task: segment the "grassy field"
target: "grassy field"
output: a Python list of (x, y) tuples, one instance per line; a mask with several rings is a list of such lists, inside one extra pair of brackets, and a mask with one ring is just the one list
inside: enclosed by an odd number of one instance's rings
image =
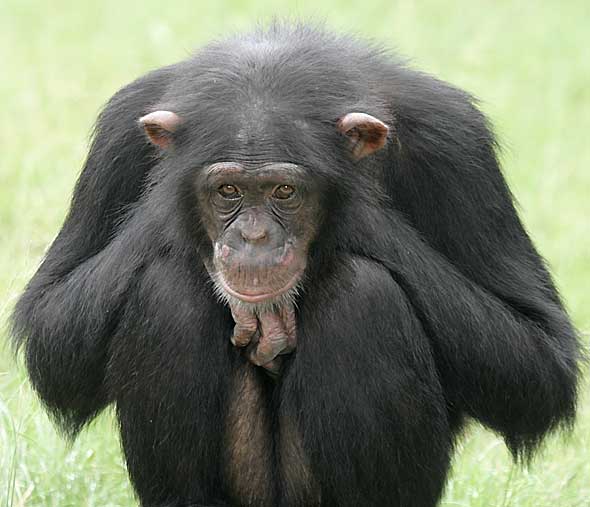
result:
[[(269, 0), (189, 2), (142, 1), (134, 4), (111, 0), (89, 2), (2, 0), (0, 7), (0, 179), (0, 320), (3, 324), (26, 280), (30, 277), (64, 217), (73, 184), (84, 158), (91, 124), (101, 105), (121, 86), (149, 69), (181, 59), (211, 38), (269, 19), (270, 14), (316, 20), (325, 19), (330, 27), (362, 34), (382, 41), (413, 59), (415, 65), (465, 88), (481, 98), (483, 109), (492, 117), (505, 148), (502, 156), (506, 175), (519, 202), (522, 216), (541, 252), (546, 256), (570, 311), (587, 344), (590, 327), (590, 6), (587, 0), (549, 1), (383, 1), (319, 0), (308, 6), (302, 1), (273, 2)], [(5, 347), (0, 352), (0, 506), (94, 506), (107, 507), (135, 505), (122, 460), (111, 414), (104, 415), (71, 446), (66, 446), (54, 430), (28, 386), (23, 370)], [(460, 446), (443, 505), (473, 507), (563, 507), (590, 506), (590, 394), (585, 384), (577, 427), (573, 435), (552, 437), (537, 460), (526, 471), (513, 466), (500, 439), (473, 424)]]

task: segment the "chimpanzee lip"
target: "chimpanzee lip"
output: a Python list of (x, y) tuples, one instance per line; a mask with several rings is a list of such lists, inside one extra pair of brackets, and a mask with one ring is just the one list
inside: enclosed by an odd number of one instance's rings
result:
[(246, 294), (238, 291), (230, 287), (223, 277), (220, 277), (220, 281), (223, 288), (227, 293), (236, 298), (248, 303), (256, 303), (275, 298), (287, 292), (296, 285), (300, 277), (301, 272), (297, 272), (293, 276), (283, 287), (273, 292), (269, 292), (256, 294)]

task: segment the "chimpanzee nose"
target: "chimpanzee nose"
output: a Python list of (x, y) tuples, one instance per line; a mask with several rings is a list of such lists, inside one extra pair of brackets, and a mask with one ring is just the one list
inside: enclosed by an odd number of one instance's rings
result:
[(268, 239), (269, 235), (269, 218), (256, 210), (248, 210), (236, 220), (236, 226), (237, 226), (241, 237), (246, 243), (255, 244), (265, 243)]
[(246, 242), (251, 243), (259, 243), (267, 238), (267, 229), (264, 227), (252, 227), (248, 228), (244, 228), (240, 231), (242, 237)]

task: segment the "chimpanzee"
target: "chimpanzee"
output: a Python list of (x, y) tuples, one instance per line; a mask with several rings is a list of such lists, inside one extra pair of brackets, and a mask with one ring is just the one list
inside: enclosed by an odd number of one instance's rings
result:
[(92, 145), (64, 225), (17, 305), (13, 316), (15, 345), (23, 350), (31, 382), (59, 427), (72, 437), (110, 403), (115, 407), (130, 477), (142, 506), (250, 505), (257, 506), (374, 506), (433, 507), (441, 496), (456, 438), (467, 421), (475, 419), (502, 436), (516, 459), (527, 460), (548, 432), (573, 422), (581, 346), (545, 266), (521, 224), (500, 171), (491, 127), (468, 94), (406, 65), (378, 47), (320, 29), (280, 24), (210, 44), (187, 60), (147, 74), (115, 94), (98, 119)]

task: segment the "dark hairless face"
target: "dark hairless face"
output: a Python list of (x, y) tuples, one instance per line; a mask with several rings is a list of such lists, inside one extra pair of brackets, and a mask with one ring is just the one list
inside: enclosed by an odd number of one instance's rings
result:
[(238, 163), (224, 162), (211, 165), (205, 170), (205, 182), (200, 184), (199, 200), (204, 219), (204, 224), (214, 247), (214, 255), (209, 269), (220, 294), (230, 302), (247, 304), (253, 309), (288, 301), (296, 289), (305, 269), (309, 244), (315, 233), (319, 209), (317, 191), (306, 185), (305, 170), (295, 164), (275, 163), (247, 168)]

